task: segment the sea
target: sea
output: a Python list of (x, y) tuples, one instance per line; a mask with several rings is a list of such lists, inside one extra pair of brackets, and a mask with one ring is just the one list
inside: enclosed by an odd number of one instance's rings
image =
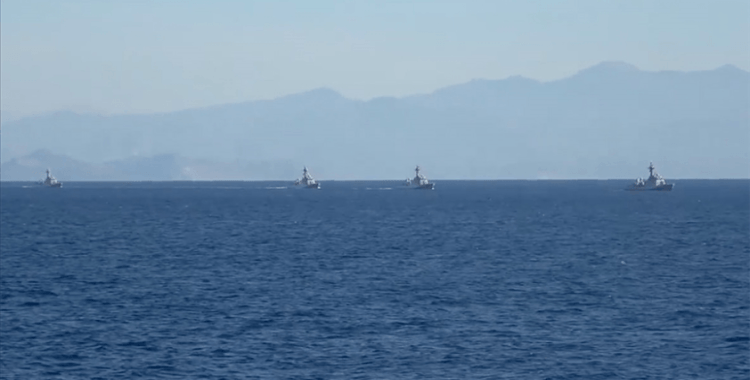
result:
[(673, 192), (627, 192), (628, 181), (603, 181), (437, 181), (433, 191), (406, 189), (398, 182), (323, 181), (320, 190), (298, 189), (286, 182), (65, 182), (61, 189), (43, 188), (31, 183), (2, 182), (0, 192), (0, 379), (703, 379), (750, 379), (750, 180), (677, 180)]

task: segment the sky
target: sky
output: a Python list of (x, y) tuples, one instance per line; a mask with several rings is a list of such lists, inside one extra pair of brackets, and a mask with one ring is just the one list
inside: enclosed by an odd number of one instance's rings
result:
[(439, 88), (479, 78), (498, 79), (519, 75), (543, 81), (561, 79), (603, 61), (625, 61), (645, 70), (710, 70), (729, 63), (750, 71), (750, 0), (631, 0), (623, 1), (589, 0), (554, 1), (458, 0), (367, 1), (305, 0), (252, 1), (248, 0), (132, 0), (124, 1), (2, 0), (0, 7), (0, 111), (4, 120), (59, 110), (108, 114), (166, 112), (183, 109), (272, 98), (322, 87), (332, 88), (346, 97), (365, 100), (382, 96), (401, 96), (431, 92)]

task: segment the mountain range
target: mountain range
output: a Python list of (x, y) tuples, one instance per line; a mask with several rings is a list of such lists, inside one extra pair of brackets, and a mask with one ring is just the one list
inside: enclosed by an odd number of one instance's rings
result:
[(649, 72), (621, 62), (603, 62), (559, 81), (541, 82), (519, 76), (500, 80), (474, 80), (430, 93), (399, 98), (383, 97), (364, 101), (349, 99), (326, 87), (274, 99), (154, 114), (108, 116), (58, 112), (3, 123), (0, 135), (0, 179), (25, 180), (41, 178), (44, 168), (49, 166), (60, 180), (295, 179), (306, 164), (319, 179), (395, 179), (411, 177), (414, 165), (420, 164), (429, 178), (471, 179), (624, 178), (642, 177), (651, 160), (667, 178), (750, 178), (750, 73), (728, 64), (713, 70), (686, 72), (669, 71)]

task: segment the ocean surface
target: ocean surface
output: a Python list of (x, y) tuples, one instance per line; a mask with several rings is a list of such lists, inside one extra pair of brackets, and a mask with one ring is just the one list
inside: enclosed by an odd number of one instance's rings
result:
[(395, 182), (323, 182), (321, 191), (296, 189), (283, 182), (66, 183), (62, 189), (45, 189), (29, 183), (2, 183), (0, 194), (0, 379), (711, 379), (750, 379), (750, 180), (682, 180), (672, 192), (625, 192), (626, 181), (438, 181), (435, 191), (405, 190)]

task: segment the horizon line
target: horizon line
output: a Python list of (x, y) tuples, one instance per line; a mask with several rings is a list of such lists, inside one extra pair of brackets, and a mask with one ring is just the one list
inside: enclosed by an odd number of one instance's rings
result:
[[(230, 179), (222, 180), (187, 179), (183, 180), (81, 180), (66, 180), (60, 182), (67, 183), (132, 183), (151, 182), (155, 183), (180, 182), (188, 183), (194, 182), (290, 182), (293, 187), (294, 180), (282, 179), (246, 180)], [(535, 179), (513, 178), (515, 179), (439, 179), (429, 180), (437, 185), (437, 181), (456, 182), (487, 182), (510, 181), (633, 181), (633, 178), (577, 178), (565, 179), (557, 178)], [(404, 179), (348, 179), (344, 180), (330, 179), (316, 179), (317, 183), (330, 182), (394, 182), (403, 183)], [(735, 177), (733, 178), (670, 178), (669, 181), (681, 181), (685, 180), (690, 181), (696, 180), (707, 181), (743, 181), (750, 180), (750, 177)], [(0, 182), (11, 183), (38, 183), (38, 180), (4, 180), (0, 179)]]

